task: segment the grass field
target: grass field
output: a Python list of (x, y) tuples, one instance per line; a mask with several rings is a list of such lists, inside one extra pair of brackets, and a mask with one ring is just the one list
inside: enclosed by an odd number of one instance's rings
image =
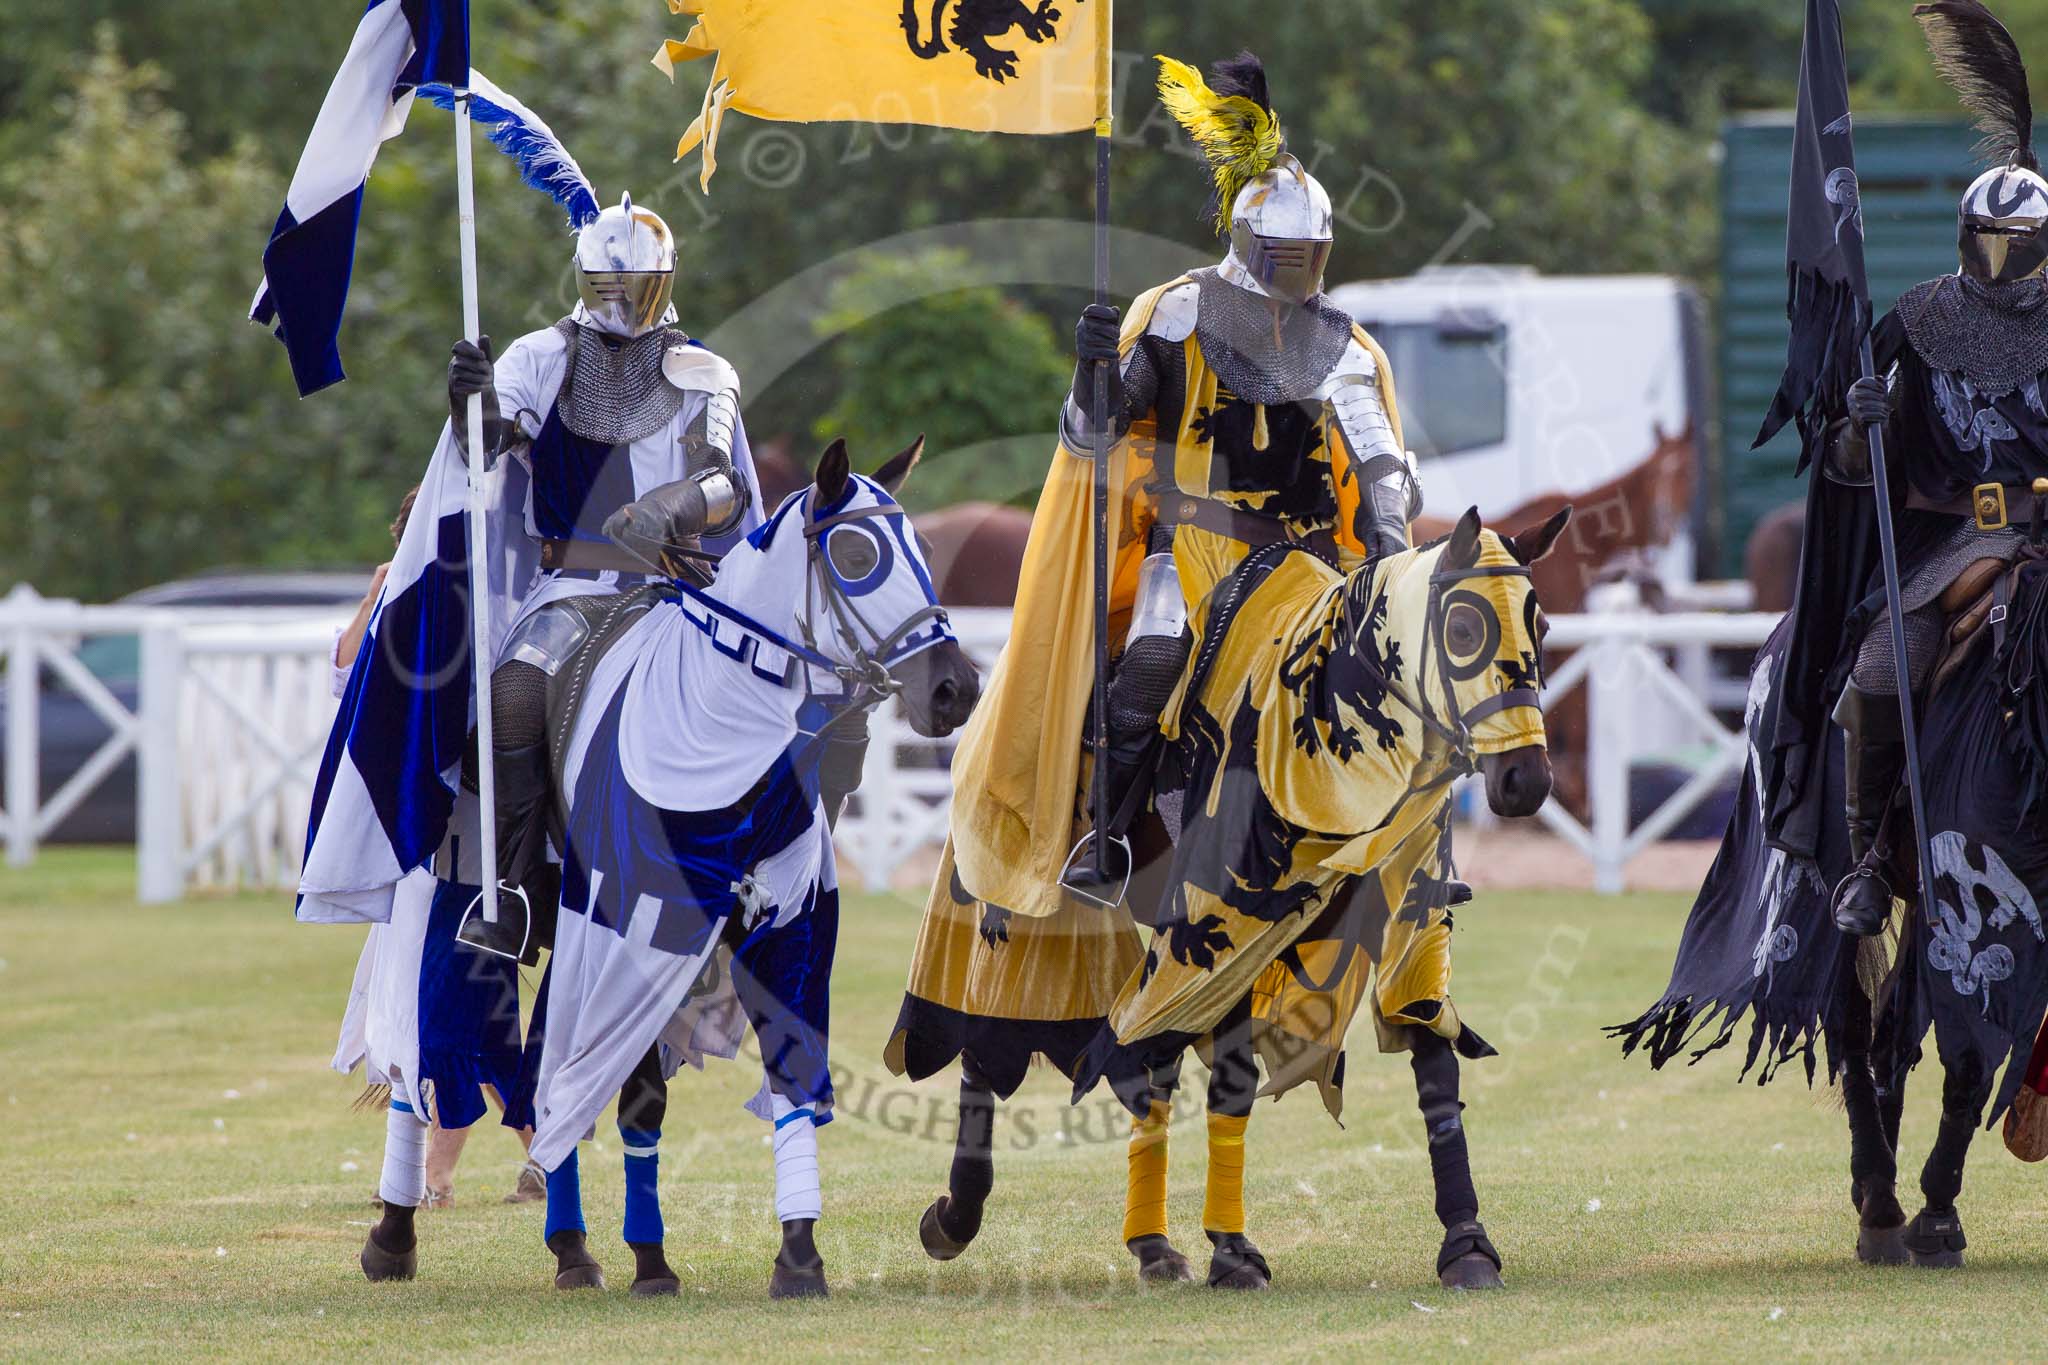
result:
[[(1505, 1054), (1466, 1070), (1467, 1115), (1484, 1218), (1507, 1259), (1507, 1293), (1455, 1298), (1434, 1285), (1436, 1229), (1407, 1066), (1355, 1036), (1344, 1131), (1305, 1092), (1256, 1112), (1249, 1144), (1251, 1232), (1274, 1264), (1275, 1288), (1264, 1297), (1222, 1296), (1195, 1285), (1141, 1291), (1119, 1244), (1124, 1121), (1099, 1107), (1067, 1110), (1056, 1077), (1036, 1076), (998, 1127), (998, 1187), (985, 1234), (964, 1260), (937, 1267), (918, 1250), (914, 1228), (949, 1159), (950, 1083), (906, 1090), (877, 1063), (916, 923), (911, 904), (855, 897), (845, 917), (834, 1013), (843, 1117), (824, 1131), (830, 1302), (774, 1306), (764, 1295), (775, 1240), (765, 1128), (738, 1109), (759, 1073), (728, 1065), (674, 1087), (662, 1167), (670, 1252), (686, 1286), (679, 1303), (630, 1300), (615, 1132), (582, 1159), (594, 1244), (616, 1287), (604, 1294), (556, 1294), (535, 1208), (500, 1206), (518, 1160), (512, 1135), (492, 1127), (474, 1136), (451, 1212), (422, 1215), (422, 1277), (411, 1285), (367, 1286), (355, 1266), (378, 1168), (382, 1122), (347, 1107), (356, 1087), (325, 1070), (361, 931), (296, 926), (278, 897), (137, 908), (126, 856), (60, 851), (0, 879), (0, 1356), (293, 1358), (362, 1355), (788, 1358), (797, 1355), (1185, 1358), (1193, 1355), (1627, 1357), (2038, 1355), (2048, 1227), (2043, 1177), (1982, 1139), (1963, 1203), (1972, 1264), (1962, 1275), (1859, 1268), (1853, 1260), (1843, 1124), (1829, 1101), (1788, 1080), (1763, 1091), (1736, 1084), (1730, 1059), (1658, 1077), (1597, 1034), (1658, 993), (1683, 899), (1501, 893), (1459, 915), (1457, 994), (1465, 1013)], [(1200, 1250), (1201, 1120), (1177, 1129), (1172, 1217), (1183, 1249)], [(1913, 1171), (1933, 1127), (1932, 1086), (1923, 1085), (1906, 1118)]]

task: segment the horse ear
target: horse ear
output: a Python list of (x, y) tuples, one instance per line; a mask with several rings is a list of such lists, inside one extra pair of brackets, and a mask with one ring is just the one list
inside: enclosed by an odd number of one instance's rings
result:
[(1451, 532), (1442, 560), (1444, 567), (1455, 570), (1469, 568), (1477, 564), (1480, 534), (1482, 525), (1477, 506), (1469, 507)]
[(1508, 538), (1508, 547), (1517, 560), (1524, 565), (1532, 565), (1546, 556), (1552, 549), (1571, 518), (1574, 508), (1568, 504), (1539, 526), (1522, 531)]
[(815, 476), (815, 485), (819, 493), (818, 506), (826, 506), (838, 502), (845, 493), (850, 476), (851, 464), (844, 438), (833, 440), (820, 459)]
[(899, 496), (902, 489), (920, 461), (925, 447), (926, 437), (922, 432), (910, 446), (884, 464), (874, 475), (875, 480), (894, 498)]

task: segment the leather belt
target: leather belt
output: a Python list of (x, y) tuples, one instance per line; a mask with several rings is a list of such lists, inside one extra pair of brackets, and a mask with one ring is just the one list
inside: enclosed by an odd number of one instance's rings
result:
[(1970, 518), (1980, 531), (1995, 532), (2016, 525), (2030, 525), (2037, 515), (2048, 511), (2048, 476), (2033, 480), (2031, 486), (1984, 483), (1976, 485), (1967, 496), (1941, 502), (1928, 499), (1909, 486), (1906, 504), (1907, 508)]
[(613, 572), (652, 577), (656, 572), (648, 563), (618, 546), (608, 543), (573, 540), (540, 539), (539, 543), (541, 568), (550, 571)]
[(1254, 548), (1286, 543), (1298, 544), (1334, 559), (1336, 552), (1335, 534), (1329, 530), (1315, 531), (1305, 538), (1294, 535), (1281, 520), (1235, 507), (1216, 499), (1173, 491), (1159, 501), (1157, 522), (1170, 527), (1192, 526)]

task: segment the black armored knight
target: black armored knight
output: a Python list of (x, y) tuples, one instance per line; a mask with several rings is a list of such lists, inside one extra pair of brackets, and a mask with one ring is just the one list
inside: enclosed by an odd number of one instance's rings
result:
[[(1898, 521), (1902, 599), (1911, 690), (1923, 692), (1955, 617), (1978, 608), (1999, 571), (2021, 555), (2048, 505), (2048, 278), (2048, 183), (2032, 145), (2032, 115), (2025, 68), (2006, 30), (1976, 0), (1947, 0), (1918, 8), (1941, 74), (1952, 84), (1986, 136), (1979, 149), (1995, 163), (1971, 184), (1958, 207), (1960, 270), (1908, 290), (1872, 334), (1878, 378), (1860, 380), (1847, 391), (1847, 412), (1829, 431), (1825, 473), (1839, 483), (1869, 485), (1872, 476), (1864, 426), (1882, 422), (1892, 459), (1890, 496)], [(1854, 868), (1835, 893), (1837, 927), (1855, 936), (1875, 935), (1887, 920), (1894, 892), (1911, 884), (1894, 869), (1894, 854), (1912, 843), (1903, 810), (1888, 821), (1900, 786), (1904, 757), (1894, 654), (1880, 583), (1873, 581), (1841, 637), (1854, 652), (1834, 715), (1847, 734), (1847, 814)]]

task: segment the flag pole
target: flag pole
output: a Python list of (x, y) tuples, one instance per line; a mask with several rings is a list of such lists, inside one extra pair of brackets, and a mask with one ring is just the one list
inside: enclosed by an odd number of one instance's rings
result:
[[(488, 924), (498, 923), (498, 861), (494, 765), (491, 661), (487, 656), (490, 634), (488, 527), (485, 480), (488, 472), (483, 437), (483, 402), (481, 391), (469, 394), (465, 416), (468, 465), (468, 567), (471, 614), (471, 650), (476, 702), (477, 769), (479, 806), (481, 917)], [(472, 93), (466, 87), (454, 93), (458, 216), (464, 336), (474, 345), (481, 340), (470, 106)]]
[[(1108, 742), (1109, 690), (1108, 644), (1110, 591), (1109, 498), (1109, 362), (1097, 362), (1094, 373), (1090, 417), (1093, 441), (1094, 591), (1094, 707), (1092, 800), (1094, 868), (1098, 881), (1109, 880), (1108, 859), (1109, 797), (1106, 778)], [(1110, 267), (1110, 176), (1113, 124), (1113, 0), (1099, 0), (1096, 9), (1096, 66), (1094, 303), (1101, 307), (1109, 303)]]
[[(1905, 757), (1905, 773), (1916, 848), (1922, 914), (1932, 915), (1937, 907), (1929, 830), (1926, 823), (1912, 682), (1905, 634), (1902, 592), (1889, 490), (1883, 424), (1879, 422), (1866, 427), (1882, 562)], [(1863, 378), (1876, 378), (1871, 341), (1867, 330), (1860, 341), (1860, 365)], [(1814, 477), (1826, 477), (1816, 469)]]

